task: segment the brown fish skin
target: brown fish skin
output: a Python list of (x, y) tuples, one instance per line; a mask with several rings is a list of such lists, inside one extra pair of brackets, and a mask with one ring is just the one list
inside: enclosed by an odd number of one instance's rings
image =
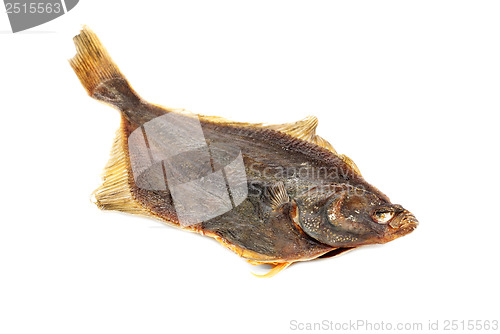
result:
[[(312, 116), (296, 123), (277, 125), (267, 125), (232, 122), (221, 118), (189, 114), (155, 105), (143, 100), (131, 87), (93, 32), (86, 27), (74, 39), (78, 54), (69, 62), (90, 96), (119, 110), (123, 117), (102, 185), (96, 192), (96, 203), (101, 209), (116, 210), (155, 217), (172, 225), (213, 237), (227, 247), (254, 264), (267, 263), (277, 264), (271, 275), (294, 262), (311, 260), (322, 256), (335, 255), (362, 245), (387, 242), (412, 232), (419, 223), (410, 212), (390, 202), (389, 198), (364, 180), (356, 166), (348, 157), (337, 154), (328, 142), (315, 134), (317, 119)], [(165, 172), (165, 165), (161, 162), (166, 186), (164, 190), (152, 190), (139, 186), (133, 174), (128, 140), (134, 132), (141, 131), (147, 123), (169, 114), (174, 115), (188, 133), (195, 130), (190, 119), (197, 118), (211, 152), (210, 163), (202, 160), (196, 149), (178, 158), (177, 164), (190, 172), (183, 176), (187, 181), (198, 178), (220, 169), (233, 161), (241, 154), (245, 170), (244, 186), (249, 195), (234, 208), (213, 218), (185, 227), (180, 224)], [(148, 173), (141, 176), (148, 182)]]

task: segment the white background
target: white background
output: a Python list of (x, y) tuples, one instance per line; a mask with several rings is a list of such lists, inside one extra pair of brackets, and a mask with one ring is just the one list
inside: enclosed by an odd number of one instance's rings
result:
[[(6, 14), (0, 13), (1, 222), (0, 227), (0, 333), (292, 333), (291, 320), (303, 323), (327, 321), (416, 322), (440, 321), (441, 330), (445, 320), (499, 320), (499, 187), (500, 29), (500, 2), (494, 1), (147, 1), (135, 2), (82, 0), (71, 12), (51, 22), (22, 33), (11, 34)], [(250, 272), (264, 273), (209, 238), (167, 227), (153, 220), (98, 210), (90, 201), (90, 193), (100, 184), (99, 176), (105, 164), (119, 120), (118, 112), (88, 97), (66, 60), (76, 53), (71, 39), (85, 23), (96, 32), (135, 89), (148, 101), (242, 121), (289, 122), (314, 114), (321, 121), (317, 132), (356, 162), (366, 179), (415, 214), (421, 223), (414, 233), (387, 244), (359, 249), (340, 257), (296, 264), (271, 279), (257, 279)]]

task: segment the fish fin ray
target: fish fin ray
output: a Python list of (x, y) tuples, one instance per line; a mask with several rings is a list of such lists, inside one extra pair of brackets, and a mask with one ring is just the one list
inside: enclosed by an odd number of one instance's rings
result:
[(362, 175), (359, 169), (352, 159), (351, 159), (347, 156), (343, 154), (340, 154), (339, 157), (350, 167), (360, 176), (362, 176)]
[(270, 125), (266, 127), (282, 132), (286, 133), (300, 139), (306, 140), (308, 141), (312, 139), (315, 134), (316, 129), (318, 124), (318, 119), (314, 116), (308, 116), (301, 120), (295, 122), (289, 123)]
[(281, 271), (285, 269), (293, 263), (291, 262), (284, 262), (276, 264), (275, 263), (274, 267), (265, 274), (261, 275), (253, 273), (252, 274), (257, 277), (262, 278), (269, 278), (274, 276), (280, 272)]
[(102, 177), (103, 183), (93, 193), (94, 202), (101, 210), (114, 210), (133, 214), (146, 215), (150, 216), (149, 212), (139, 205), (133, 196), (129, 181), (127, 158), (127, 154), (124, 148), (125, 135), (122, 127), (120, 127), (114, 140), (109, 160), (105, 167)]
[(109, 54), (100, 41), (95, 33), (87, 26), (83, 26), (81, 32), (73, 38), (78, 53), (68, 61), (77, 75), (82, 84), (91, 97), (95, 89), (99, 84), (107, 80), (114, 79), (123, 79), (125, 78), (111, 58)]
[(338, 155), (336, 151), (333, 147), (328, 141), (316, 134), (316, 130), (318, 123), (317, 117), (310, 115), (303, 119), (296, 122), (273, 125), (265, 126), (265, 127), (288, 134), (296, 138), (304, 140), (322, 147), (328, 150), (337, 155)]
[(275, 209), (279, 207), (283, 204), (289, 202), (290, 200), (288, 193), (287, 193), (283, 182), (279, 181), (265, 188), (265, 192), (264, 194), (265, 198), (272, 208)]
[(77, 51), (77, 53), (69, 62), (80, 81), (86, 90), (88, 95), (98, 100), (111, 105), (120, 110), (128, 109), (141, 103), (142, 99), (132, 88), (125, 77), (111, 58), (109, 54), (98, 38), (96, 34), (85, 25), (79, 34), (73, 38)]
[(170, 226), (179, 227), (179, 223), (157, 215), (143, 207), (135, 197), (132, 191), (133, 180), (131, 180), (128, 165), (129, 158), (126, 148), (127, 144), (124, 126), (125, 119), (122, 117), (122, 124), (116, 134), (111, 151), (110, 157), (106, 165), (102, 175), (103, 182), (92, 194), (92, 202), (97, 205), (99, 209), (118, 211), (130, 214), (152, 217), (156, 218)]

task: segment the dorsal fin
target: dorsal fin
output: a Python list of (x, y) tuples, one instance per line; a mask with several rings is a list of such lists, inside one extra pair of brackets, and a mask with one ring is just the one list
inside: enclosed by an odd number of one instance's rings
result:
[(279, 208), (282, 204), (290, 202), (289, 194), (287, 193), (283, 182), (280, 181), (266, 187), (265, 188), (264, 195), (270, 206), (274, 209)]
[(265, 128), (267, 128), (282, 132), (297, 138), (313, 143), (330, 151), (338, 156), (358, 174), (361, 176), (361, 172), (352, 159), (347, 156), (343, 154), (338, 154), (331, 144), (328, 141), (316, 134), (316, 130), (318, 123), (317, 117), (313, 116), (307, 116), (307, 117), (297, 122), (263, 126)]
[[(215, 123), (223, 123), (229, 125), (244, 127), (248, 127), (269, 129), (281, 132), (306, 141), (310, 142), (327, 149), (338, 155), (336, 151), (330, 143), (315, 133), (318, 123), (318, 119), (314, 116), (310, 116), (298, 121), (290, 123), (276, 124), (254, 123), (238, 122), (232, 121), (222, 117), (212, 116), (198, 115), (202, 121), (203, 120)], [(187, 112), (183, 110), (180, 112)]]
[(327, 149), (336, 154), (337, 153), (331, 144), (327, 141), (321, 137), (316, 134), (316, 130), (318, 123), (317, 117), (313, 116), (308, 116), (303, 119), (296, 122), (290, 123), (281, 124), (264, 126), (264, 127), (285, 133), (294, 137), (310, 142)]
[(252, 123), (236, 122), (220, 117), (198, 115), (201, 120), (217, 123), (222, 123), (236, 126), (269, 129), (281, 132), (292, 136), (296, 138), (310, 142), (326, 149), (338, 156), (341, 159), (361, 177), (361, 172), (354, 162), (348, 157), (342, 154), (338, 154), (331, 144), (328, 141), (316, 134), (316, 130), (318, 123), (317, 117), (313, 116), (308, 116), (305, 118), (296, 122), (279, 124)]
[(362, 176), (360, 171), (359, 169), (352, 159), (351, 159), (347, 156), (343, 154), (340, 154), (339, 157), (348, 165), (360, 176)]

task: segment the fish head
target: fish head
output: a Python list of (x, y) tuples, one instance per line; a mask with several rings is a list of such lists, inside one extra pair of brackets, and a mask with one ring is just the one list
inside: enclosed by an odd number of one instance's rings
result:
[(353, 187), (349, 185), (334, 185), (336, 186), (317, 187), (296, 198), (295, 203), (296, 207), (292, 218), (298, 228), (317, 241), (335, 247), (354, 247), (363, 245), (385, 243), (412, 232), (418, 225), (418, 221), (413, 214), (400, 205), (391, 203), (385, 195)]

